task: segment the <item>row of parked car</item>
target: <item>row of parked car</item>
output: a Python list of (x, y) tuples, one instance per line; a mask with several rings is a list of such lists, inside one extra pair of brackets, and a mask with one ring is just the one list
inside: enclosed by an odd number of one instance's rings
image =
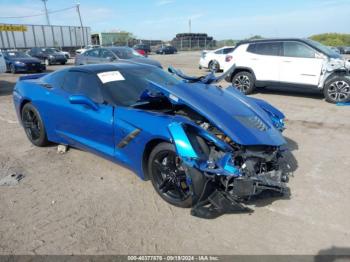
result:
[[(152, 51), (150, 46), (146, 44), (138, 44), (133, 46), (133, 49), (141, 55), (147, 57)], [(157, 54), (175, 54), (178, 52), (176, 48), (170, 45), (164, 45), (166, 46), (161, 46), (155, 49), (154, 52)], [(85, 47), (77, 50), (76, 49), (76, 54), (82, 54), (86, 51), (92, 49), (102, 47), (99, 45), (89, 45)]]
[(134, 49), (129, 47), (121, 47), (114, 46), (110, 47), (98, 47), (92, 48), (83, 52), (79, 54), (75, 57), (75, 65), (97, 64), (115, 62), (121, 59), (126, 60), (134, 61), (134, 62), (154, 65), (161, 68), (161, 64), (157, 61), (146, 57), (142, 55)]
[(333, 103), (350, 101), (350, 62), (344, 58), (337, 52), (315, 41), (308, 39), (302, 39), (290, 38), (286, 39), (269, 39), (244, 41), (240, 42), (235, 46), (228, 46), (212, 51), (203, 51), (199, 63), (199, 68), (207, 68), (214, 72), (232, 70), (225, 79), (230, 82), (238, 89), (245, 94), (249, 94), (255, 91), (259, 87), (272, 86), (274, 85), (300, 87), (305, 90), (308, 89), (315, 89), (322, 90), (327, 101)]
[(46, 70), (46, 66), (54, 64), (60, 64), (64, 65), (70, 57), (69, 52), (61, 51), (55, 48), (33, 48), (26, 51), (11, 50), (5, 51), (0, 52), (0, 64), (2, 64), (1, 70), (0, 72), (9, 72), (13, 73), (24, 72), (42, 72)]
[[(45, 71), (47, 66), (54, 64), (60, 64), (64, 65), (70, 57), (70, 53), (68, 52), (61, 51), (55, 48), (33, 48), (25, 52), (16, 50), (2, 51), (0, 58), (0, 72), (22, 73), (27, 72), (40, 72)], [(146, 59), (151, 50), (149, 46), (142, 44), (134, 46), (134, 48), (124, 47), (107, 47), (105, 48), (98, 45), (90, 45), (76, 51), (76, 57), (75, 64), (80, 65), (96, 63), (103, 63), (115, 61), (119, 59), (130, 59), (139, 62), (161, 66), (158, 62), (150, 59)], [(156, 53), (165, 54), (175, 53), (178, 51), (173, 47), (167, 45), (156, 50)]]

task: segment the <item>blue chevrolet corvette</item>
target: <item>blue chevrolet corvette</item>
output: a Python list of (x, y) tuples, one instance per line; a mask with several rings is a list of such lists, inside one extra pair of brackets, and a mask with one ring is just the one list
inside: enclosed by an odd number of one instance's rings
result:
[(215, 84), (226, 76), (216, 78), (214, 74), (196, 78), (184, 75), (181, 71), (169, 67), (169, 73), (154, 66), (123, 61), (118, 63), (80, 66), (64, 69), (48, 74), (39, 74), (20, 77), (13, 92), (15, 108), (29, 140), (36, 146), (44, 146), (51, 142), (71, 146), (92, 152), (123, 165), (135, 172), (140, 178), (151, 181), (157, 193), (168, 203), (181, 207), (192, 207), (192, 215), (205, 218), (213, 218), (225, 213), (250, 211), (243, 202), (265, 190), (277, 191), (282, 194), (287, 191), (286, 183), (288, 178), (280, 164), (286, 142), (281, 133), (284, 127), (284, 114), (265, 101), (245, 96), (233, 87), (224, 89)]

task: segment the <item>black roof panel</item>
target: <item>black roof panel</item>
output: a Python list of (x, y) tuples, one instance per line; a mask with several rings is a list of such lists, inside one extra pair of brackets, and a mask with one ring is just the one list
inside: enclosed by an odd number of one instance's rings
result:
[(254, 43), (267, 42), (271, 42), (288, 41), (297, 41), (305, 43), (306, 42), (305, 39), (301, 38), (267, 38), (265, 39), (259, 39), (243, 40), (237, 43), (237, 45), (249, 43)]

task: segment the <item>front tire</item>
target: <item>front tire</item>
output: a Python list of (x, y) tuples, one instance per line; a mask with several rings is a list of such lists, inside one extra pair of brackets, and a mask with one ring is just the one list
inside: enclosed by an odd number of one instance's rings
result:
[(251, 73), (246, 71), (242, 71), (234, 75), (232, 79), (232, 84), (233, 86), (244, 94), (247, 95), (253, 93), (253, 92), (255, 89), (255, 81), (254, 77)]
[(44, 124), (38, 111), (31, 103), (28, 103), (23, 106), (21, 113), (21, 119), (22, 125), (24, 128), (26, 134), (31, 143), (35, 145), (36, 146), (41, 147), (45, 146), (49, 143), (47, 139), (46, 130)]
[(182, 207), (185, 208), (193, 206), (192, 192), (186, 182), (186, 176), (185, 171), (181, 168), (179, 159), (176, 153), (174, 145), (169, 143), (164, 142), (157, 145), (152, 151), (149, 157), (148, 164), (148, 172), (153, 186), (158, 194), (167, 202), (178, 207)]
[(343, 103), (350, 102), (350, 80), (344, 77), (338, 76), (339, 77), (335, 77), (326, 83), (324, 88), (323, 90), (324, 96), (327, 102), (332, 103)]

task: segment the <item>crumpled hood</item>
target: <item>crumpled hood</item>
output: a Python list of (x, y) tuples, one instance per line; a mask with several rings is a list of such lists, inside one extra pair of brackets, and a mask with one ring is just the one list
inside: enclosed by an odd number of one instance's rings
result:
[(242, 145), (264, 145), (279, 146), (285, 144), (286, 142), (281, 133), (273, 125), (270, 117), (256, 102), (233, 88), (227, 89), (223, 89), (213, 85), (206, 85), (198, 83), (191, 84), (183, 83), (176, 86), (168, 87), (161, 87), (169, 98), (175, 103), (185, 104), (198, 112), (208, 119), (213, 124), (221, 130), (235, 142)]

